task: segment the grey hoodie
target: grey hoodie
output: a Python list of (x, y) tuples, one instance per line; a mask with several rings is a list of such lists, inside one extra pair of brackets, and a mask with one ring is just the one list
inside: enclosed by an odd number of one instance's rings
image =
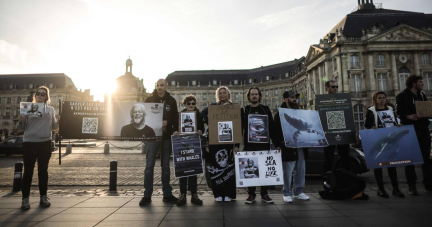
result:
[(56, 129), (57, 129), (59, 125), (57, 120), (56, 120), (54, 108), (45, 104), (44, 108), (43, 108), (41, 117), (31, 116), (26, 116), (22, 124), (18, 124), (18, 129), (24, 130), (24, 142), (43, 142), (51, 140), (51, 132)]

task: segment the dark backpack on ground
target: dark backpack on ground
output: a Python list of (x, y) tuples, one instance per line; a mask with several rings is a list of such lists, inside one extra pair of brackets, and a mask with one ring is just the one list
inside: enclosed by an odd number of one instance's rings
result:
[(365, 181), (359, 177), (348, 171), (344, 169), (339, 169), (327, 172), (323, 176), (323, 182), (324, 190), (318, 192), (323, 199), (334, 200), (338, 200), (357, 199), (366, 200), (369, 198), (364, 192), (366, 185)]

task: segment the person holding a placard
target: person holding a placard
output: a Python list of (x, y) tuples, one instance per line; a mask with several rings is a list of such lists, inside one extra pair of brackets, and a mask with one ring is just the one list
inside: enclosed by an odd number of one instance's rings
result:
[[(216, 202), (223, 202), (221, 201), (229, 202), (236, 197), (236, 182), (234, 165), (234, 155), (238, 150), (240, 144), (224, 144), (222, 145), (209, 145), (209, 153), (205, 152), (206, 168), (211, 179), (211, 186)], [(217, 102), (210, 105), (232, 105), (230, 92), (228, 88), (223, 85), (216, 90), (216, 96)], [(206, 108), (202, 111), (202, 115), (206, 124), (209, 125), (208, 108)]]
[(22, 204), (21, 209), (26, 210), (30, 209), (29, 197), (34, 168), (37, 159), (38, 165), (38, 173), (39, 183), (40, 201), (39, 205), (42, 207), (48, 207), (51, 205), (47, 196), (48, 176), (48, 165), (52, 152), (51, 135), (52, 131), (58, 128), (58, 122), (55, 116), (55, 111), (53, 107), (46, 105), (50, 103), (49, 89), (44, 86), (40, 86), (37, 90), (33, 97), (33, 103), (38, 103), (43, 104), (43, 109), (38, 110), (42, 115), (20, 115), (18, 119), (18, 129), (23, 130), (24, 131), (23, 144), (23, 151), (24, 173), (22, 183)]
[[(193, 95), (188, 95), (182, 100), (182, 104), (186, 107), (180, 112), (180, 116), (183, 113), (191, 113), (188, 118), (184, 118), (189, 122), (194, 122), (196, 123), (192, 126), (198, 130), (195, 133), (201, 136), (204, 130), (204, 125), (202, 116), (198, 108), (196, 107), (197, 101), (196, 97)], [(198, 197), (197, 190), (198, 185), (197, 182), (197, 175), (193, 175), (195, 176), (183, 177), (179, 179), (180, 185), (180, 196), (177, 205), (180, 206), (186, 204), (187, 185), (189, 184), (189, 187), (192, 195), (191, 199), (191, 203), (199, 205), (203, 205), (203, 201)], [(183, 123), (180, 117), (180, 122), (175, 122), (174, 127), (174, 131), (173, 135), (177, 136), (183, 133), (191, 133), (184, 130), (179, 130), (183, 128), (179, 125)], [(192, 115), (195, 115), (192, 120)]]
[[(282, 129), (282, 125), (279, 112), (277, 112), (274, 118), (274, 126), (277, 137), (273, 142), (277, 148), (281, 149), (282, 153), (283, 171), (284, 175), (283, 200), (288, 203), (292, 203), (293, 199), (305, 200), (309, 200), (309, 197), (304, 193), (305, 185), (305, 171), (306, 173), (305, 160), (308, 155), (308, 149), (304, 148), (289, 148), (285, 146), (284, 138)], [(292, 91), (285, 91), (283, 94), (284, 101), (279, 108), (283, 108), (300, 109), (296, 101), (299, 96), (299, 94)], [(293, 189), (291, 192), (291, 183), (293, 182)], [(292, 177), (294, 171), (294, 177)], [(294, 183), (292, 180), (294, 179)]]
[(170, 168), (169, 163), (171, 159), (171, 136), (173, 133), (173, 128), (178, 117), (178, 113), (176, 100), (167, 92), (168, 84), (164, 79), (159, 79), (156, 84), (156, 88), (151, 96), (144, 101), (147, 103), (164, 103), (163, 116), (163, 131), (162, 140), (154, 141), (147, 141), (145, 145), (146, 161), (146, 165), (144, 177), (144, 196), (139, 203), (140, 206), (150, 204), (153, 191), (154, 169), (156, 158), (156, 154), (161, 146), (161, 158), (162, 172), (161, 176), (162, 180), (163, 202), (177, 203), (179, 199), (172, 195), (172, 187), (169, 185), (170, 181)]
[[(262, 94), (258, 87), (250, 87), (246, 95), (250, 105), (244, 106), (241, 110), (242, 124), (244, 147), (244, 151), (270, 151), (270, 137), (275, 144), (276, 135), (273, 126), (273, 116), (269, 107), (261, 104)], [(267, 203), (273, 203), (273, 200), (269, 196), (267, 191), (269, 186), (261, 186), (261, 200)], [(256, 197), (256, 187), (248, 187), (248, 193), (249, 195), (245, 202), (246, 204), (250, 204), (254, 202)]]
[[(393, 122), (389, 119), (394, 119), (393, 108), (387, 105), (386, 94), (381, 91), (374, 93), (372, 100), (372, 107), (368, 108), (364, 127), (367, 129), (375, 129), (396, 126), (398, 123), (393, 120)], [(399, 190), (396, 167), (388, 167), (387, 169), (390, 180), (393, 187), (392, 194), (397, 197), (404, 198), (404, 194)], [(386, 191), (384, 187), (383, 176), (383, 172), (382, 168), (375, 168), (374, 173), (378, 186), (377, 195), (385, 198), (389, 198), (389, 195)]]
[[(427, 101), (426, 95), (422, 91), (424, 84), (422, 76), (412, 75), (406, 79), (406, 89), (396, 96), (396, 114), (400, 117), (402, 125), (413, 125), (415, 130), (422, 154), (425, 163), (422, 166), (423, 178), (423, 182), (426, 192), (432, 192), (432, 163), (430, 159), (431, 141), (428, 126), (430, 122), (429, 122), (428, 118), (422, 117), (417, 113), (415, 103), (417, 101)], [(416, 188), (416, 182), (417, 178), (414, 166), (415, 165), (405, 166), (405, 171), (408, 183), (410, 195), (418, 195), (418, 192)]]
[[(330, 145), (324, 148), (324, 156), (323, 173), (325, 173), (332, 170), (333, 166), (334, 152), (336, 148), (337, 148), (340, 159), (341, 167), (347, 170), (351, 169), (350, 168), (349, 155), (350, 145), (348, 144), (340, 144), (338, 145)], [(330, 80), (325, 83), (325, 86), (327, 94), (336, 94), (338, 91), (338, 84), (335, 80)]]

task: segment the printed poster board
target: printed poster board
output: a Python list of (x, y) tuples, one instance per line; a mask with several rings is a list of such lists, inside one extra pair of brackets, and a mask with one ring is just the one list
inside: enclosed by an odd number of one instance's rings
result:
[(323, 129), (324, 129), (325, 135), (329, 145), (334, 145), (356, 143), (356, 131), (353, 116), (353, 112), (352, 108), (351, 97), (349, 93), (339, 93), (337, 94), (332, 94), (316, 95), (316, 106), (319, 113)]
[(183, 134), (187, 134), (196, 133), (197, 130), (196, 125), (196, 120), (197, 120), (196, 116), (196, 112), (192, 112), (180, 112), (179, 115), (180, 115), (179, 118), (180, 119), (179, 124), (180, 133)]
[(236, 183), (237, 187), (265, 186), (268, 185), (283, 185), (283, 173), (281, 153), (275, 149), (271, 151), (248, 151), (238, 152), (235, 156), (235, 161)]
[(367, 167), (371, 169), (387, 167), (394, 167), (408, 165), (415, 165), (422, 164), (423, 160), (419, 145), (413, 125), (405, 125), (405, 126), (385, 128), (360, 130), (360, 137), (362, 141)]
[(268, 115), (250, 114), (248, 116), (248, 143), (268, 143), (269, 141), (269, 130)]
[(60, 123), (60, 135), (65, 139), (89, 139), (112, 140), (134, 140), (147, 141), (161, 139), (162, 135), (163, 104), (159, 103), (114, 102), (103, 103), (99, 102), (80, 102), (64, 101), (62, 107), (62, 111)]
[(378, 118), (381, 122), (383, 126), (384, 127), (386, 128), (395, 126), (397, 125), (397, 121), (395, 117), (394, 116), (393, 112), (389, 110), (384, 110), (386, 111), (377, 111)]
[(20, 102), (20, 103), (20, 114), (22, 115), (36, 117), (40, 117), (42, 116), (42, 112), (45, 104), (43, 103), (22, 102)]
[(321, 123), (320, 118), (317, 111), (309, 110), (292, 109), (284, 108), (279, 108), (280, 119), (286, 147), (294, 148), (311, 147), (324, 147), (329, 146), (325, 136)]
[(236, 144), (242, 142), (241, 122), (240, 107), (239, 105), (211, 105), (208, 107), (209, 109), (208, 119), (209, 123), (209, 145), (226, 144)]
[(203, 163), (201, 144), (200, 136), (195, 134), (187, 135), (171, 136), (172, 142), (172, 146), (174, 167), (175, 177), (179, 178), (202, 174), (204, 172)]
[(432, 117), (432, 101), (415, 101), (416, 111), (416, 113), (420, 115), (422, 117)]

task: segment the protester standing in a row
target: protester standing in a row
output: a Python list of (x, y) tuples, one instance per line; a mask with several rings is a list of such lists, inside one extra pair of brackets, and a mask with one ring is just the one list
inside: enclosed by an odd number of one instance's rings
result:
[[(364, 125), (366, 129), (372, 129), (385, 128), (385, 127), (379, 118), (378, 112), (383, 111), (389, 111), (393, 112), (393, 108), (387, 105), (387, 101), (386, 97), (387, 97), (385, 93), (381, 91), (374, 93), (372, 100), (372, 107), (368, 108), (366, 115), (365, 125)], [(387, 169), (390, 180), (393, 188), (392, 193), (393, 195), (401, 198), (405, 197), (403, 193), (399, 190), (396, 167), (388, 167)], [(389, 194), (386, 191), (384, 187), (383, 176), (383, 172), (382, 168), (375, 168), (374, 171), (375, 178), (378, 184), (378, 188), (377, 195), (385, 198), (389, 198)], [(393, 122), (393, 126), (397, 126), (397, 122)]]
[(40, 111), (42, 116), (28, 116), (20, 115), (18, 121), (18, 129), (24, 130), (23, 147), (23, 152), (24, 172), (22, 184), (22, 204), (21, 209), (26, 210), (30, 209), (30, 205), (29, 201), (30, 191), (35, 164), (37, 159), (38, 165), (39, 191), (40, 195), (40, 201), (39, 205), (42, 207), (48, 207), (51, 205), (47, 196), (48, 178), (48, 167), (50, 158), (52, 154), (52, 148), (51, 135), (52, 131), (58, 128), (58, 122), (55, 116), (55, 112), (54, 108), (48, 105), (50, 102), (49, 89), (44, 86), (40, 86), (37, 90), (33, 97), (33, 103), (40, 103), (44, 105), (44, 108)]
[[(274, 130), (274, 126), (273, 117), (269, 107), (261, 104), (262, 94), (258, 87), (250, 87), (246, 95), (248, 101), (251, 105), (244, 106), (241, 110), (242, 126), (244, 146), (244, 151), (270, 151), (270, 138), (276, 144), (276, 131)], [(251, 114), (267, 115), (268, 120), (267, 124), (270, 137), (269, 139), (267, 143), (258, 143), (248, 142), (250, 122), (248, 122), (248, 116)], [(273, 200), (269, 197), (268, 192), (268, 186), (261, 186), (261, 190), (260, 192), (261, 196), (261, 200), (267, 203), (273, 203)], [(256, 187), (248, 187), (248, 193), (249, 195), (245, 202), (246, 204), (250, 204), (254, 202), (256, 197)]]
[[(187, 185), (189, 185), (190, 190), (192, 195), (191, 199), (191, 203), (199, 205), (203, 204), (203, 201), (199, 199), (197, 191), (197, 175), (193, 176), (185, 177), (179, 179), (180, 185), (180, 192), (181, 194), (177, 203), (178, 207), (179, 206), (186, 204)], [(197, 131), (195, 132), (200, 136), (203, 134), (204, 128), (203, 118), (197, 107), (196, 108), (197, 100), (194, 95), (188, 95), (182, 100), (182, 104), (186, 107), (180, 112), (192, 111), (195, 112), (196, 118), (195, 126)], [(179, 129), (179, 124), (178, 120), (174, 124), (174, 131), (173, 136), (180, 136)]]
[[(206, 167), (211, 179), (211, 185), (214, 197), (217, 202), (230, 202), (231, 200), (236, 198), (236, 182), (234, 164), (234, 153), (238, 151), (239, 144), (228, 144), (226, 145), (209, 145), (209, 153), (205, 152)], [(226, 86), (221, 86), (216, 91), (216, 103), (212, 103), (211, 105), (234, 105), (231, 101), (231, 95), (229, 90)], [(208, 108), (205, 108), (202, 112), (204, 123), (209, 124), (208, 117)]]
[(173, 129), (174, 123), (178, 117), (178, 113), (176, 100), (167, 91), (168, 85), (164, 79), (159, 79), (156, 84), (156, 88), (150, 97), (145, 100), (146, 103), (163, 103), (164, 107), (163, 112), (163, 122), (162, 127), (163, 131), (162, 140), (153, 141), (149, 141), (145, 143), (146, 165), (144, 177), (144, 196), (139, 203), (139, 205), (146, 205), (150, 203), (153, 191), (154, 169), (156, 158), (156, 154), (160, 147), (162, 147), (161, 152), (162, 173), (161, 173), (163, 197), (164, 202), (178, 203), (178, 199), (172, 195), (172, 188), (170, 185), (170, 168), (169, 163), (172, 157), (170, 157), (172, 148), (171, 143), (171, 136), (173, 133)]
[[(412, 75), (406, 79), (406, 89), (396, 96), (396, 110), (397, 114), (400, 118), (403, 125), (413, 125), (416, 133), (422, 155), (425, 163), (422, 166), (423, 178), (423, 182), (426, 192), (432, 192), (432, 165), (430, 160), (431, 142), (428, 126), (430, 122), (429, 122), (428, 118), (422, 117), (416, 112), (415, 101), (427, 101), (426, 95), (421, 92), (424, 85), (422, 76)], [(417, 178), (414, 165), (404, 167), (407, 178), (409, 189), (409, 194), (414, 195), (418, 195), (418, 192), (416, 188), (416, 182)]]
[[(293, 198), (301, 200), (309, 200), (309, 197), (304, 193), (305, 187), (305, 160), (308, 154), (308, 150), (305, 148), (289, 148), (285, 146), (284, 138), (283, 133), (282, 126), (280, 118), (280, 114), (281, 113), (277, 112), (274, 118), (275, 131), (276, 131), (278, 137), (275, 145), (282, 149), (283, 175), (284, 179), (283, 196), (283, 200), (288, 203), (291, 203)], [(291, 91), (285, 91), (283, 94), (284, 101), (279, 108), (300, 109), (296, 101), (299, 95)], [(293, 183), (293, 190), (291, 190), (291, 183)], [(292, 176), (294, 172), (294, 177)], [(294, 178), (294, 181), (291, 180)]]

